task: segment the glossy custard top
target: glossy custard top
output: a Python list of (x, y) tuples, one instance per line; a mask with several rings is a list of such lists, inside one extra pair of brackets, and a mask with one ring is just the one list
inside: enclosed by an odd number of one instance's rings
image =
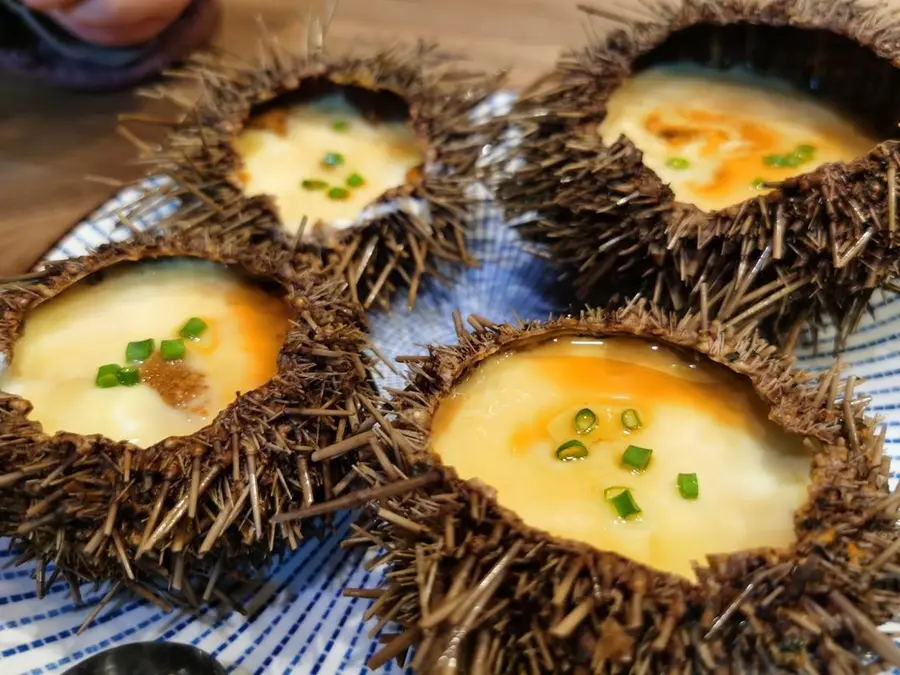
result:
[[(518, 514), (527, 524), (562, 538), (577, 540), (686, 577), (692, 577), (691, 560), (705, 564), (705, 555), (766, 546), (787, 546), (794, 541), (793, 514), (806, 498), (811, 459), (801, 440), (784, 432), (767, 419), (764, 409), (746, 382), (714, 365), (696, 365), (663, 346), (626, 338), (599, 339), (564, 339), (526, 351), (514, 352), (485, 361), (440, 404), (433, 419), (432, 449), (464, 479), (478, 478), (496, 490), (499, 503)], [(641, 513), (623, 519), (609, 499), (619, 492), (609, 488), (628, 488)], [(650, 462), (642, 472), (622, 464), (629, 445), (652, 450)], [(678, 487), (678, 474), (696, 474), (699, 493), (696, 499), (684, 498)], [(577, 439), (587, 451), (586, 457), (562, 461), (557, 454), (558, 447)], [(596, 425), (587, 433), (578, 433), (573, 419), (584, 408), (596, 414)], [(622, 422), (624, 411), (636, 412), (641, 426), (630, 429)]]
[(350, 226), (366, 207), (388, 190), (405, 184), (410, 171), (424, 163), (424, 150), (407, 123), (398, 121), (379, 120), (365, 115), (341, 94), (335, 93), (313, 99), (306, 103), (271, 110), (254, 119), (237, 139), (235, 145), (243, 163), (243, 169), (239, 175), (248, 194), (267, 194), (274, 197), (284, 226), (293, 233), (298, 229), (305, 214), (310, 226), (320, 220), (338, 228)]
[[(276, 373), (278, 355), (288, 327), (288, 311), (285, 303), (223, 267), (211, 263), (186, 259), (125, 265), (109, 269), (97, 283), (82, 282), (31, 311), (26, 318), (22, 337), (15, 343), (12, 361), (0, 378), (0, 389), (22, 396), (33, 403), (31, 418), (40, 422), (46, 433), (65, 431), (82, 434), (101, 434), (116, 440), (127, 440), (145, 446), (172, 436), (189, 435), (210, 423), (238, 394), (259, 387)], [(125, 355), (128, 342), (154, 339), (155, 351), (146, 361), (137, 365), (141, 382), (134, 386), (98, 387), (96, 380), (99, 367), (109, 363), (127, 366)], [(184, 358), (168, 361), (161, 358), (161, 340), (178, 339), (180, 330), (189, 318), (198, 317), (208, 326), (197, 340), (184, 340)]]
[(750, 74), (740, 70), (723, 71), (696, 66), (678, 64), (653, 67), (635, 74), (610, 96), (607, 115), (599, 130), (608, 145), (624, 134), (643, 152), (643, 162), (670, 185), (677, 199), (707, 210), (720, 209), (760, 194), (762, 181), (777, 182), (809, 171), (824, 163), (850, 160), (864, 155), (876, 145), (876, 140), (862, 132), (852, 121), (809, 94), (797, 90), (781, 79)]

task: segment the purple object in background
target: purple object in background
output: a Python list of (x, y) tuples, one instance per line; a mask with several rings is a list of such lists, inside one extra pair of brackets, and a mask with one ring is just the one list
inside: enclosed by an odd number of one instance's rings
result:
[(175, 22), (150, 43), (133, 48), (106, 48), (89, 45), (70, 36), (47, 19), (29, 11), (16, 0), (0, 0), (0, 69), (33, 76), (54, 85), (85, 91), (101, 91), (126, 87), (143, 81), (183, 58), (206, 42), (217, 27), (220, 10), (220, 0), (195, 0)]

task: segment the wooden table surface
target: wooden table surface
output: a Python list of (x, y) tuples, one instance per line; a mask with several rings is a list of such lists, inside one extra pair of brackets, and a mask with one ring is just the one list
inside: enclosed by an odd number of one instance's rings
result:
[[(140, 176), (139, 169), (131, 163), (133, 147), (115, 133), (117, 113), (144, 110), (151, 103), (128, 92), (108, 94), (80, 94), (49, 88), (32, 81), (0, 74), (0, 276), (26, 271), (65, 231), (110, 196), (114, 188), (84, 180), (90, 174), (129, 180)], [(341, 0), (329, 33), (330, 48), (383, 43), (393, 39), (435, 38), (447, 49), (465, 54), (484, 69), (513, 68), (510, 79), (512, 86), (521, 86), (550, 66), (561, 48), (584, 42), (583, 22), (574, 0)], [(256, 34), (254, 17), (261, 15), (269, 27), (277, 27), (285, 40), (300, 40), (304, 0), (224, 0), (224, 19), (216, 41), (239, 53), (252, 49)]]

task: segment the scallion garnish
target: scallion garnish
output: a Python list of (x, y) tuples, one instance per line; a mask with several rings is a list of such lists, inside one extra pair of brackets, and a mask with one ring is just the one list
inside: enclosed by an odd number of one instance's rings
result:
[(803, 162), (811, 160), (815, 154), (815, 147), (809, 144), (801, 144), (796, 147), (793, 153), (793, 155), (797, 157)]
[(179, 333), (182, 338), (193, 340), (198, 340), (201, 335), (207, 330), (208, 326), (206, 322), (197, 317), (192, 317), (184, 324)]
[(789, 167), (796, 167), (811, 160), (815, 153), (815, 147), (808, 144), (800, 144), (791, 152), (783, 154), (771, 154), (764, 157), (763, 161), (766, 165), (780, 168)]
[(634, 499), (630, 489), (626, 487), (616, 486), (608, 488), (604, 491), (604, 499), (614, 507), (618, 516), (623, 519), (627, 519), (632, 516), (641, 513), (641, 510)]
[(626, 429), (633, 430), (640, 428), (642, 424), (640, 417), (637, 411), (633, 409), (625, 409), (621, 415), (621, 420)]
[(301, 183), (301, 187), (306, 190), (323, 190), (328, 187), (328, 183), (324, 181), (320, 180), (310, 179), (304, 179)]
[(645, 471), (650, 462), (652, 453), (651, 449), (639, 447), (640, 446), (629, 445), (622, 455), (622, 465), (637, 471)]
[(127, 345), (125, 358), (127, 362), (131, 363), (144, 362), (150, 357), (154, 349), (154, 339), (147, 339), (141, 341), (129, 342)]
[(596, 427), (597, 419), (595, 413), (591, 410), (587, 408), (583, 408), (577, 412), (574, 418), (574, 425), (575, 429), (578, 434), (586, 434), (591, 432)]
[(344, 163), (344, 158), (342, 154), (334, 152), (327, 152), (324, 156), (321, 162), (322, 165), (329, 168), (339, 166)]
[(115, 364), (108, 364), (99, 367), (95, 381), (96, 385), (101, 388), (109, 388), (118, 386), (119, 382), (117, 375), (121, 369), (121, 367)]
[(343, 120), (338, 120), (333, 122), (332, 126), (333, 130), (340, 132), (344, 132), (348, 130), (350, 125), (349, 121)]
[(689, 161), (685, 158), (681, 157), (669, 157), (666, 162), (666, 166), (672, 169), (677, 170), (682, 170), (687, 169), (690, 165)]
[(170, 340), (162, 340), (160, 347), (160, 353), (164, 361), (170, 361), (179, 360), (183, 358), (185, 354), (185, 344), (183, 339), (172, 339)]
[(135, 386), (140, 383), (140, 375), (139, 370), (135, 367), (126, 367), (118, 370), (116, 376), (119, 384), (123, 386)]
[(341, 200), (345, 199), (349, 196), (349, 192), (347, 189), (340, 187), (332, 187), (328, 192), (328, 197), (333, 200)]
[(569, 461), (583, 459), (588, 456), (588, 451), (586, 447), (581, 441), (575, 440), (570, 440), (559, 446), (556, 451), (556, 457), (562, 461)]
[(757, 177), (751, 184), (751, 188), (758, 190), (764, 189), (766, 186), (767, 180), (761, 177)]
[(346, 183), (349, 187), (353, 188), (357, 188), (362, 186), (365, 182), (362, 176), (356, 173), (354, 173), (347, 177)]
[(684, 499), (693, 500), (697, 499), (699, 495), (699, 487), (696, 473), (679, 473), (677, 477), (677, 486), (680, 494)]

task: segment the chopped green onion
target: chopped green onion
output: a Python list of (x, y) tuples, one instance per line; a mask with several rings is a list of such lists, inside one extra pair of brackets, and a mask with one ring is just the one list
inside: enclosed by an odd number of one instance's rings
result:
[(628, 430), (634, 430), (640, 428), (642, 424), (640, 417), (637, 411), (633, 409), (627, 409), (621, 413), (621, 419), (622, 423)]
[(682, 170), (687, 169), (690, 165), (689, 161), (682, 157), (669, 157), (666, 162), (666, 166), (672, 169), (678, 170)]
[(329, 152), (324, 155), (321, 164), (325, 167), (334, 167), (342, 165), (344, 162), (344, 157), (339, 153), (333, 152)]
[(349, 122), (345, 120), (338, 120), (332, 123), (332, 129), (339, 132), (343, 132), (348, 130), (350, 126)]
[(365, 182), (361, 175), (354, 173), (347, 177), (346, 183), (349, 187), (353, 188), (357, 188), (362, 186)]
[(799, 166), (802, 162), (801, 158), (794, 155), (788, 155), (783, 158), (784, 166), (791, 167), (795, 167)]
[(811, 160), (815, 154), (815, 147), (808, 144), (802, 144), (797, 146), (793, 153), (793, 155), (799, 158), (803, 162)]
[(179, 333), (182, 338), (193, 340), (196, 340), (207, 330), (208, 326), (206, 322), (197, 317), (192, 317), (184, 324)]
[(119, 384), (123, 386), (135, 386), (140, 383), (140, 375), (139, 370), (135, 367), (127, 367), (125, 368), (121, 368), (116, 374), (117, 379)]
[(332, 187), (328, 192), (328, 197), (333, 200), (341, 200), (345, 199), (349, 196), (349, 192), (347, 189), (340, 187)]
[(583, 408), (577, 412), (574, 418), (574, 425), (575, 429), (578, 434), (586, 434), (591, 432), (596, 427), (597, 419), (593, 411), (587, 408)]
[(145, 361), (152, 355), (154, 348), (154, 339), (148, 339), (142, 341), (128, 342), (126, 349), (126, 354), (125, 358), (127, 362), (132, 363)]
[(575, 440), (570, 440), (559, 446), (556, 451), (556, 457), (562, 461), (568, 461), (582, 459), (588, 457), (588, 451), (586, 447), (581, 441)]
[(109, 388), (118, 386), (119, 382), (117, 375), (121, 369), (121, 367), (115, 364), (108, 364), (99, 367), (95, 381), (96, 385), (101, 388)]
[(677, 485), (679, 492), (684, 499), (693, 500), (697, 499), (699, 495), (699, 487), (696, 473), (679, 473), (677, 477)]
[(160, 354), (165, 361), (170, 361), (179, 360), (183, 358), (185, 354), (185, 344), (183, 339), (173, 339), (171, 340), (162, 340), (160, 347)]
[(604, 492), (604, 499), (612, 505), (620, 518), (627, 519), (632, 516), (641, 513), (641, 510), (634, 499), (630, 489), (625, 487), (618, 486), (607, 488)]
[(775, 167), (782, 167), (786, 166), (785, 161), (786, 159), (783, 155), (771, 154), (764, 157), (763, 160), (764, 164)]
[(766, 188), (767, 179), (761, 177), (757, 177), (751, 184), (751, 188), (759, 190)]
[(324, 181), (320, 180), (310, 179), (304, 179), (301, 183), (301, 187), (306, 190), (322, 190), (328, 187), (328, 183)]
[(652, 453), (651, 449), (639, 447), (633, 445), (629, 445), (622, 455), (622, 465), (637, 471), (645, 471), (650, 462)]

